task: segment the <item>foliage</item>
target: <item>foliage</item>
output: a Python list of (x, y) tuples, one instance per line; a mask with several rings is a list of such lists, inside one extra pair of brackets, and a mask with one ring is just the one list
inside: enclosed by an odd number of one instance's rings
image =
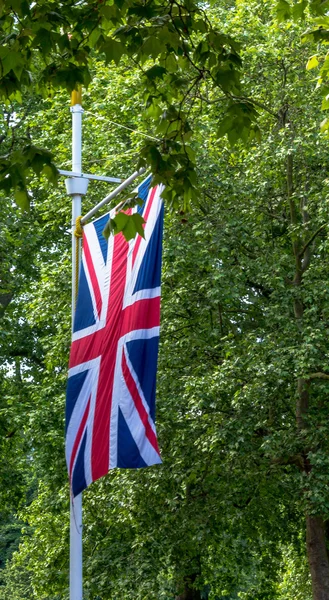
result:
[(32, 144), (29, 128), (24, 125), (24, 118), (17, 120), (14, 112), (32, 90), (46, 97), (55, 89), (64, 88), (70, 91), (80, 85), (88, 86), (91, 81), (91, 66), (94, 55), (102, 57), (106, 64), (119, 61), (125, 55), (132, 65), (138, 65), (143, 74), (144, 114), (153, 120), (158, 142), (149, 142), (140, 149), (140, 163), (151, 168), (156, 181), (166, 182), (166, 197), (172, 202), (183, 197), (184, 207), (195, 197), (196, 183), (194, 155), (188, 143), (192, 131), (189, 122), (191, 92), (201, 103), (201, 95), (213, 87), (228, 103), (228, 115), (223, 125), (226, 132), (234, 127), (235, 136), (255, 133), (255, 114), (251, 102), (235, 103), (235, 98), (240, 92), (240, 60), (237, 43), (228, 35), (214, 27), (203, 7), (192, 0), (172, 0), (167, 4), (154, 0), (147, 2), (128, 0), (116, 0), (112, 2), (61, 2), (54, 7), (53, 2), (46, 0), (34, 4), (4, 0), (1, 4), (0, 30), (2, 45), (0, 55), (1, 66), (0, 95), (4, 99), (2, 135), (4, 150), (1, 158), (0, 183), (7, 192), (14, 187), (17, 204), (23, 208), (28, 207), (30, 174), (46, 173), (51, 180), (56, 179), (56, 169), (48, 152)]

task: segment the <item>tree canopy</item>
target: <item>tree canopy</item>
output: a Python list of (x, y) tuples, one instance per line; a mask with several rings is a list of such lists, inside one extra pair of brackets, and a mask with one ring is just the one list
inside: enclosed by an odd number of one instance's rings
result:
[[(36, 146), (31, 137), (24, 111), (19, 121), (15, 116), (17, 108), (30, 93), (46, 98), (59, 89), (73, 90), (79, 85), (88, 86), (92, 80), (93, 63), (96, 57), (102, 59), (106, 65), (126, 60), (132, 68), (140, 69), (143, 82), (143, 117), (151, 121), (155, 138), (140, 146), (139, 164), (150, 166), (155, 181), (165, 182), (167, 201), (185, 208), (197, 195), (197, 180), (195, 157), (190, 144), (194, 133), (193, 122), (190, 117), (191, 99), (202, 110), (205, 98), (211, 97), (225, 107), (218, 123), (218, 136), (227, 134), (231, 144), (240, 139), (247, 143), (260, 135), (257, 119), (258, 100), (249, 95), (244, 87), (244, 76), (240, 51), (240, 40), (218, 15), (218, 10), (230, 11), (235, 4), (213, 2), (207, 11), (205, 4), (191, 0), (170, 0), (166, 3), (156, 0), (129, 0), (66, 2), (54, 3), (48, 0), (31, 3), (19, 0), (15, 2), (2, 0), (0, 24), (1, 48), (0, 96), (4, 102), (1, 137), (3, 150), (0, 157), (0, 184), (7, 193), (13, 188), (18, 206), (27, 208), (30, 200), (29, 187), (31, 174), (45, 173), (50, 181), (56, 181), (57, 159), (43, 147)], [(325, 38), (325, 15), (328, 3), (318, 0), (305, 0), (291, 4), (285, 0), (280, 0), (269, 7), (279, 23), (286, 19), (303, 20), (308, 12), (318, 16), (316, 22), (322, 33), (308, 32), (317, 39)], [(314, 55), (309, 65), (313, 67), (319, 63)], [(323, 64), (322, 75), (326, 74), (326, 63)]]

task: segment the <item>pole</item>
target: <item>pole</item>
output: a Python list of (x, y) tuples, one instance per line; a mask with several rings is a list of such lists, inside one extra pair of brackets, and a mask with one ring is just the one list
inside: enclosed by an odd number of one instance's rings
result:
[[(82, 600), (83, 595), (82, 576), (82, 493), (74, 498), (70, 497), (70, 600)], [(72, 118), (72, 172), (82, 173), (82, 116), (83, 110), (81, 104), (81, 91), (72, 93), (72, 104), (71, 108)], [(76, 278), (79, 276), (76, 272), (76, 253), (79, 242), (78, 238), (74, 235), (76, 220), (81, 214), (81, 200), (83, 191), (77, 187), (71, 191), (72, 199), (72, 331), (73, 329), (76, 301)]]

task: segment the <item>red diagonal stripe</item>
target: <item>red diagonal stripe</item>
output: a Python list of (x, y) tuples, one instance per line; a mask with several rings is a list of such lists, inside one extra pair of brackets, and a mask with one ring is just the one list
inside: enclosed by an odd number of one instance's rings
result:
[(86, 408), (77, 433), (73, 447), (71, 456), (70, 461), (70, 465), (69, 470), (70, 474), (70, 478), (71, 480), (73, 466), (80, 443), (82, 436), (84, 432), (85, 426), (88, 418), (90, 406), (90, 397), (89, 399)]
[(83, 242), (83, 249), (85, 258), (89, 273), (90, 278), (94, 293), (98, 318), (100, 318), (101, 311), (102, 305), (102, 299), (98, 281), (89, 247), (88, 241), (86, 235), (84, 235)]
[(142, 423), (143, 423), (145, 430), (145, 434), (151, 444), (158, 454), (160, 454), (156, 436), (153, 430), (149, 421), (149, 416), (144, 406), (135, 382), (128, 367), (124, 351), (123, 350), (122, 357), (122, 370), (125, 381), (128, 389), (133, 400), (138, 413)]

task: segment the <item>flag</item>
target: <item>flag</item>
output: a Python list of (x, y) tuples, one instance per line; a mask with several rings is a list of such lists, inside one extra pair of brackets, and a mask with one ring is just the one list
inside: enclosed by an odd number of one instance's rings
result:
[(161, 463), (155, 427), (155, 390), (160, 317), (160, 290), (163, 214), (163, 204), (161, 198), (161, 185), (150, 189), (151, 176), (138, 187), (138, 194), (144, 205), (130, 209), (129, 213), (138, 211), (146, 222), (144, 227), (145, 239), (139, 236), (127, 243), (122, 233), (110, 236), (108, 241), (101, 235), (112, 213), (109, 213), (84, 227), (77, 303), (71, 345), (66, 405), (66, 458), (72, 493), (74, 497), (89, 485), (115, 467), (136, 468)]

